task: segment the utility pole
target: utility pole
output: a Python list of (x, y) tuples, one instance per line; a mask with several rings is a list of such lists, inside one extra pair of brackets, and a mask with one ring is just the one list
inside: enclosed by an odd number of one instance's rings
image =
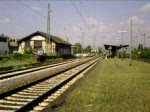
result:
[(122, 50), (121, 55), (121, 59), (123, 59), (123, 33), (126, 33), (128, 31), (117, 31), (121, 33), (122, 33)]
[(121, 59), (123, 59), (123, 31), (122, 33), (122, 50), (121, 55)]
[(65, 26), (64, 28), (64, 40), (68, 41), (67, 40), (67, 36), (65, 36), (66, 30)]
[(48, 49), (49, 53), (51, 53), (51, 49), (50, 40), (51, 31), (50, 33), (50, 12), (52, 12), (50, 9), (50, 4), (48, 4), (48, 12), (47, 25), (47, 38), (48, 36), (47, 40), (48, 38), (48, 45), (49, 43), (48, 47), (49, 45)]
[(129, 64), (131, 67), (132, 63), (132, 18), (131, 20), (131, 34), (130, 47), (130, 64)]
[(83, 37), (84, 33), (82, 31), (82, 58), (83, 56)]
[(95, 35), (94, 37), (94, 57), (95, 55)]
[(146, 41), (145, 40), (146, 34), (144, 33), (143, 37), (144, 35), (144, 50), (146, 46)]

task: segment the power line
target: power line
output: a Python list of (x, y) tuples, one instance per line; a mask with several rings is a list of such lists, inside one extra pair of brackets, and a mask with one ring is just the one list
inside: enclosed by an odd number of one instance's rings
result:
[(39, 11), (32, 10), (31, 7), (20, 1), (17, 2), (19, 3), (25, 7), (30, 9), (34, 12), (38, 14), (40, 17), (44, 18), (44, 21), (46, 17), (47, 16), (43, 15), (44, 14), (39, 12)]
[[(33, 9), (29, 6), (20, 1), (18, 1), (19, 3), (23, 5), (29, 9), (30, 9), (34, 12), (38, 14), (39, 16), (43, 18), (46, 23), (46, 19), (44, 19), (48, 17), (42, 13), (38, 11), (32, 10)], [(52, 26), (56, 25), (56, 22), (51, 19), (51, 23), (54, 25)], [(59, 27), (63, 25), (57, 24)]]
[[(30, 9), (35, 13), (36, 13), (41, 17), (43, 18), (46, 23), (46, 19), (44, 19), (48, 17), (42, 13), (38, 11), (32, 10), (32, 8), (24, 3), (20, 1), (17, 2), (23, 5), (23, 6)], [(51, 23), (55, 25), (56, 23), (52, 20), (51, 19), (52, 22)]]
[(81, 0), (80, 2), (84, 11), (88, 18), (90, 18), (90, 17), (87, 12), (86, 8), (84, 6), (83, 2)]
[[(80, 2), (82, 6), (84, 11), (88, 18), (90, 18), (89, 14), (88, 14), (86, 9), (82, 1), (80, 1)], [(95, 48), (95, 41), (97, 28), (96, 27), (94, 34), (93, 33), (94, 43), (94, 50)], [(95, 27), (92, 23), (92, 27), (95, 28)]]
[(76, 11), (79, 15), (81, 18), (83, 22), (83, 24), (85, 24), (85, 26), (86, 26), (89, 31), (90, 31), (89, 28), (85, 23), (85, 18), (84, 20), (84, 18), (80, 12), (75, 5), (72, 0), (71, 1), (71, 2)]

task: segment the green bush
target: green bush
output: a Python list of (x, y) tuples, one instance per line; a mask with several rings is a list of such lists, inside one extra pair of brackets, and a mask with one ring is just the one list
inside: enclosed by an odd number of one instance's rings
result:
[(145, 52), (147, 51), (143, 52), (140, 54), (141, 59), (142, 58), (150, 59), (150, 51), (148, 52), (149, 51)]
[(16, 53), (12, 55), (12, 58), (18, 60), (22, 60), (23, 58), (23, 54), (17, 53)]
[[(120, 59), (122, 54), (123, 56), (123, 58), (129, 58), (130, 56), (130, 54), (125, 51), (121, 52), (119, 52), (119, 57)], [(117, 55), (118, 57), (118, 52)]]
[(10, 60), (11, 59), (7, 57), (3, 57), (5, 58), (2, 58), (2, 62), (6, 62)]
[(33, 58), (34, 56), (34, 54), (23, 54), (22, 57), (23, 55), (23, 59)]
[(33, 51), (33, 49), (31, 47), (29, 50), (25, 49), (24, 54), (34, 54)]

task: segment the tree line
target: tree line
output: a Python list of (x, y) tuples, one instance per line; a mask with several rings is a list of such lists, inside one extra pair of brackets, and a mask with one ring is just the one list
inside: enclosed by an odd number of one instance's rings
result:
[[(150, 48), (146, 47), (143, 47), (142, 43), (141, 45), (140, 43), (136, 49), (135, 47), (133, 51), (132, 49), (132, 58), (138, 59), (142, 58), (146, 59), (150, 59)], [(130, 54), (125, 52), (124, 50), (123, 55), (124, 58), (129, 58), (130, 56)], [(119, 57), (121, 57), (121, 52), (119, 52)]]
[(88, 47), (83, 48), (83, 47), (80, 43), (76, 43), (75, 45), (74, 43), (74, 47), (73, 51), (74, 49), (74, 54), (83, 53), (91, 53), (89, 54), (95, 53), (99, 54), (103, 52), (102, 51), (101, 48), (98, 48), (95, 52), (92, 48), (91, 45), (86, 46)]

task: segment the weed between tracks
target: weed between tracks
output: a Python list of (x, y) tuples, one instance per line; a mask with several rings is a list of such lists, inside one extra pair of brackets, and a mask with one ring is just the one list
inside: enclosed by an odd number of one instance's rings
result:
[(4, 61), (0, 61), (0, 67), (1, 67), (14, 66), (12, 67), (16, 66), (16, 68), (13, 69), (17, 69), (17, 66), (19, 67), (19, 65), (23, 65), (28, 64), (37, 63), (36, 60), (32, 59), (34, 58), (28, 58), (30, 59), (20, 60), (12, 60), (8, 61), (2, 60)]
[(150, 84), (150, 64), (136, 61), (133, 61), (133, 66), (129, 66), (129, 60), (109, 59), (107, 60), (102, 60), (98, 65), (94, 71), (82, 82), (78, 84), (77, 83), (77, 88), (70, 94), (66, 100), (66, 103), (53, 109), (53, 112), (150, 112), (150, 88), (149, 90)]

